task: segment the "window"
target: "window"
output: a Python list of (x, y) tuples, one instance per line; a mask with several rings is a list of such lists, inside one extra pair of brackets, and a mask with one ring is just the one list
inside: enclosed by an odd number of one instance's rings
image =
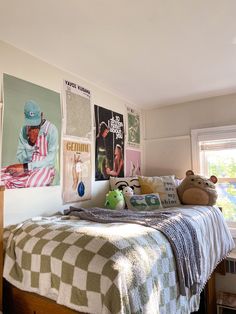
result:
[(192, 130), (191, 132), (193, 167), (195, 171), (207, 177), (211, 175), (216, 175), (218, 178), (217, 188), (218, 192), (218, 196), (217, 205), (222, 207), (224, 216), (226, 220), (231, 227), (236, 228), (236, 124), (235, 126), (231, 126)]

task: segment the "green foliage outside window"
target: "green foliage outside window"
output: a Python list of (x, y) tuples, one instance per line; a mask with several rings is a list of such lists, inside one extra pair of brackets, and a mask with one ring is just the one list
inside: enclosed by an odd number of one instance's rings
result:
[(209, 162), (209, 174), (213, 174), (220, 178), (224, 177), (231, 178), (236, 178), (236, 158), (230, 157), (229, 157), (226, 159), (222, 159), (222, 157), (220, 156), (216, 157), (213, 164), (210, 160)]
[[(217, 205), (223, 208), (223, 212), (224, 216), (227, 221), (236, 221), (236, 183), (222, 182), (217, 184), (216, 188), (217, 188), (219, 196), (218, 195)], [(226, 155), (224, 159), (222, 156), (215, 154), (213, 160), (208, 159), (208, 165), (209, 175), (213, 174), (220, 178), (236, 178), (236, 157), (230, 157)]]

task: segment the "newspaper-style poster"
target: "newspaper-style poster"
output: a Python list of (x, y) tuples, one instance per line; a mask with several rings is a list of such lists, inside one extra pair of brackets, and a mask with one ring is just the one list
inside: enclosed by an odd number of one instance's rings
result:
[(65, 140), (63, 142), (63, 199), (64, 203), (74, 202), (86, 200), (91, 199), (91, 144), (86, 142)]
[(124, 177), (124, 128), (123, 115), (96, 105), (95, 106), (96, 139), (95, 168), (95, 181), (104, 180), (108, 180), (110, 176), (119, 177)]
[(7, 189), (31, 188), (40, 187), (52, 186), (60, 184), (60, 158), (61, 114), (61, 107), (60, 94), (54, 91), (32, 83), (4, 73), (3, 76), (3, 98), (4, 102), (3, 111), (2, 155), (1, 162), (1, 179)]
[(128, 136), (127, 143), (129, 146), (139, 148), (140, 146), (140, 113), (137, 111), (131, 108), (127, 107), (127, 120), (128, 128), (127, 126)]
[(71, 82), (67, 80), (64, 80), (64, 117), (66, 122), (65, 127), (64, 133), (68, 136), (79, 137), (86, 140), (91, 140), (92, 121), (91, 114), (90, 91), (86, 89), (75, 83)]
[(139, 175), (141, 175), (141, 151), (137, 150), (130, 149), (126, 149), (126, 175), (127, 177), (131, 177)]

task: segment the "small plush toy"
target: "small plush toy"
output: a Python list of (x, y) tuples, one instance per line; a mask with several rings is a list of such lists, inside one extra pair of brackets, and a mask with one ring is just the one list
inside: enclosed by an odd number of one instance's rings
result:
[(108, 194), (106, 194), (106, 198), (105, 207), (110, 209), (121, 210), (125, 208), (125, 202), (123, 194), (121, 190), (116, 189), (116, 190), (111, 191), (110, 190)]
[(122, 191), (125, 198), (126, 195), (127, 196), (132, 196), (134, 193), (133, 189), (131, 187), (127, 186), (128, 187), (124, 187)]
[(211, 206), (216, 203), (217, 196), (217, 192), (215, 188), (215, 183), (217, 183), (217, 177), (213, 175), (208, 179), (202, 176), (193, 174), (195, 173), (191, 170), (187, 170), (185, 178), (178, 187), (177, 190), (180, 200), (182, 204), (193, 205), (206, 205)]

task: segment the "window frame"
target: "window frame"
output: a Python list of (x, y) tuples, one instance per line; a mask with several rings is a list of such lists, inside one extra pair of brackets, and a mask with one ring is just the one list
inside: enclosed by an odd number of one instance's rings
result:
[[(193, 129), (191, 131), (191, 138), (192, 160), (192, 165), (194, 170), (198, 173), (202, 174), (200, 170), (200, 155), (199, 142), (203, 141), (218, 140), (225, 139), (236, 138), (236, 125), (228, 125), (230, 126), (210, 127), (211, 128)], [(236, 238), (236, 222), (230, 221), (228, 221), (227, 224), (229, 226), (231, 233), (234, 238)]]

